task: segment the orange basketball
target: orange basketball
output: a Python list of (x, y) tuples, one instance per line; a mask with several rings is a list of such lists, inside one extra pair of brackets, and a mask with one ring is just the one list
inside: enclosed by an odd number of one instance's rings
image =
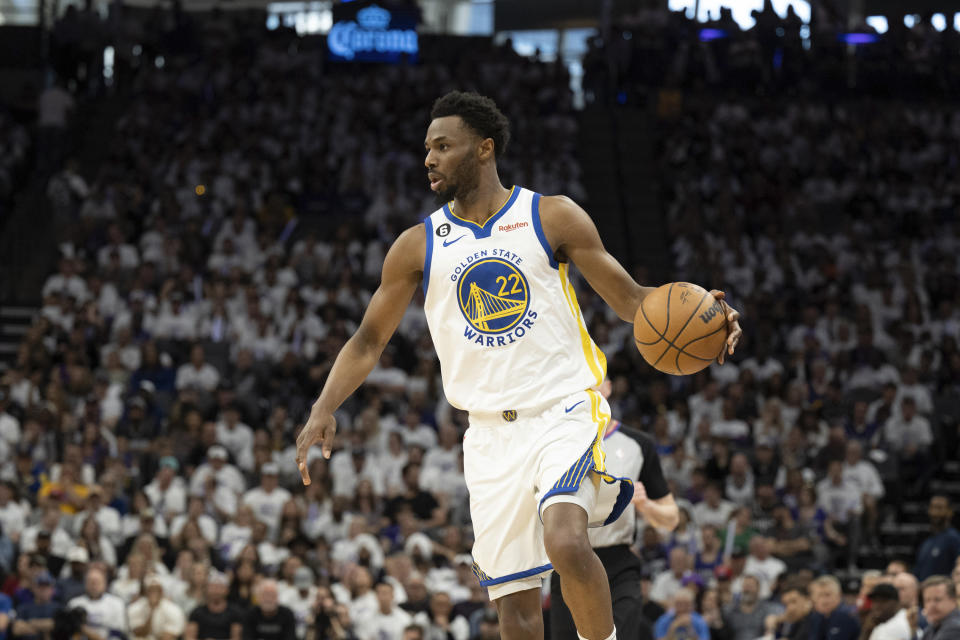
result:
[(718, 357), (725, 345), (728, 333), (723, 305), (706, 290), (697, 285), (684, 282), (677, 282), (663, 285), (647, 295), (636, 314), (634, 324), (634, 334), (636, 346), (646, 361), (661, 372), (673, 375), (688, 375), (702, 370)]

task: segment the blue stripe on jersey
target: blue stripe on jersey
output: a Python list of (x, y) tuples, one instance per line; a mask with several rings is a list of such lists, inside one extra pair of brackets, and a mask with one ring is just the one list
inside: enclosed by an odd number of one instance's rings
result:
[(538, 510), (540, 510), (542, 522), (542, 510), (544, 502), (553, 495), (565, 493), (575, 493), (579, 488), (581, 483), (588, 472), (594, 469), (595, 465), (593, 453), (593, 444), (567, 471), (541, 499), (538, 506)]
[(605, 473), (603, 480), (609, 484), (620, 481), (620, 491), (611, 512), (605, 521), (604, 525), (610, 524), (617, 520), (631, 502), (633, 497), (633, 481), (628, 478), (613, 476)]
[[(553, 569), (552, 563), (549, 563), (544, 565), (523, 571), (513, 573), (496, 578), (479, 579), (480, 586), (487, 587), (536, 575)], [(479, 567), (475, 567), (475, 576)]]
[(550, 266), (555, 269), (559, 269), (559, 264), (556, 260), (553, 252), (547, 240), (542, 227), (540, 216), (540, 204), (541, 194), (534, 192), (532, 202), (532, 221), (535, 232), (539, 240), (547, 255)]
[(510, 196), (500, 209), (489, 218), (482, 226), (474, 222), (463, 219), (452, 213), (449, 208), (449, 203), (443, 204), (443, 211), (449, 222), (456, 225), (470, 230), (476, 239), (481, 239), (488, 238), (491, 234), (495, 224), (510, 208), (516, 200), (520, 193), (521, 189), (517, 186), (513, 186)]
[(422, 287), (425, 298), (426, 297), (429, 280), (433, 248), (433, 225), (431, 217), (428, 216), (424, 221), (426, 236), (426, 249), (424, 263)]

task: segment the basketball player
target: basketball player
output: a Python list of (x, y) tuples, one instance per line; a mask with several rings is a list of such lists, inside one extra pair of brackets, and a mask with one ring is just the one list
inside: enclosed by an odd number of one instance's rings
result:
[[(464, 437), (464, 465), (475, 537), (473, 569), (497, 607), (504, 639), (543, 638), (540, 592), (543, 578), (554, 568), (564, 580), (564, 589), (579, 635), (590, 640), (616, 638), (607, 576), (587, 537), (587, 525), (613, 522), (634, 496), (631, 481), (608, 474), (601, 445), (609, 417), (608, 404), (593, 387), (604, 381), (606, 360), (589, 336), (567, 274), (571, 261), (624, 322), (632, 322), (642, 300), (653, 289), (637, 284), (603, 246), (591, 218), (565, 196), (544, 197), (520, 187), (504, 188), (497, 173), (497, 158), (504, 153), (509, 137), (509, 123), (490, 98), (452, 91), (435, 102), (425, 140), (427, 177), (444, 205), (421, 223), (401, 233), (385, 257), (380, 285), (370, 301), (360, 327), (342, 349), (297, 440), (297, 461), (305, 485), (310, 481), (306, 462), (309, 448), (319, 441), (324, 457), (330, 458), (336, 426), (333, 412), (361, 384), (377, 362), (419, 285), (425, 294), (424, 311), (440, 363), (446, 399), (469, 413), (470, 426)], [(727, 353), (732, 354), (741, 334), (737, 312), (725, 306), (729, 328)]]
[[(634, 479), (635, 488), (633, 502), (636, 509), (627, 509), (617, 521), (605, 527), (590, 529), (588, 535), (591, 544), (601, 561), (608, 577), (613, 609), (613, 616), (619, 639), (653, 640), (652, 624), (642, 615), (641, 561), (630, 549), (634, 541), (636, 530), (636, 513), (640, 513), (647, 523), (661, 528), (674, 529), (679, 521), (679, 510), (663, 474), (655, 441), (646, 434), (622, 425), (618, 420), (610, 420), (603, 441), (609, 473)], [(567, 586), (555, 572), (551, 578), (550, 628), (552, 640), (577, 640), (576, 629), (561, 588)], [(613, 384), (608, 378), (599, 387), (602, 397), (609, 398)]]

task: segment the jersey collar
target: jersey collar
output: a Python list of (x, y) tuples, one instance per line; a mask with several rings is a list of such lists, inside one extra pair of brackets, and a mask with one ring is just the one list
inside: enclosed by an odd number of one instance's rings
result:
[(489, 237), (495, 224), (510, 208), (518, 197), (520, 190), (515, 184), (506, 202), (481, 225), (464, 219), (459, 217), (450, 210), (449, 202), (443, 205), (443, 211), (448, 221), (451, 223), (471, 231), (476, 239), (480, 239)]

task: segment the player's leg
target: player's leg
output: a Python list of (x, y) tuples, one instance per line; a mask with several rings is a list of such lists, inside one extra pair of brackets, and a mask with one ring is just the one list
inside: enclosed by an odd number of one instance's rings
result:
[(554, 572), (551, 576), (550, 617), (550, 632), (551, 640), (577, 640), (577, 631), (570, 611), (563, 597), (561, 581), (558, 573)]
[(565, 601), (571, 612), (579, 635), (589, 640), (605, 640), (615, 633), (609, 584), (603, 565), (591, 547), (587, 534), (588, 515), (582, 506), (571, 502), (554, 502), (543, 509), (544, 542), (547, 554), (555, 570), (560, 576)]
[(500, 635), (503, 640), (543, 640), (544, 636), (543, 620), (541, 606), (541, 588), (534, 588), (512, 593), (494, 600), (498, 612), (500, 627)]

